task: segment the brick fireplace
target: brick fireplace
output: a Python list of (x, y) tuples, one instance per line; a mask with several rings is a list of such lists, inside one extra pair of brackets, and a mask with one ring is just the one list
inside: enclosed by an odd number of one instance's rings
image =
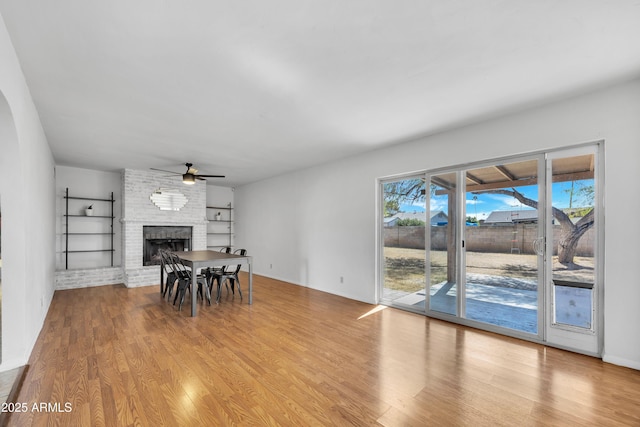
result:
[[(126, 287), (135, 287), (159, 284), (160, 276), (160, 265), (149, 265), (149, 260), (145, 261), (145, 233), (148, 240), (157, 240), (155, 244), (176, 250), (183, 245), (190, 250), (206, 249), (206, 184), (200, 181), (194, 185), (184, 185), (179, 176), (173, 177), (151, 171), (124, 169), (122, 180), (123, 189), (122, 228), (122, 245), (124, 280)], [(178, 211), (161, 210), (152, 203), (150, 196), (159, 189), (168, 189), (180, 191), (189, 201)], [(190, 236), (186, 238), (188, 229)]]

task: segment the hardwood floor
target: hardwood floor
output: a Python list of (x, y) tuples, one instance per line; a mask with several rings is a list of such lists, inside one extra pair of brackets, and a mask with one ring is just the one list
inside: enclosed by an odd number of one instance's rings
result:
[(389, 308), (373, 306), (258, 276), (254, 278), (254, 305), (224, 296), (218, 307), (199, 304), (199, 316), (191, 319), (188, 308), (179, 312), (159, 296), (158, 287), (130, 289), (117, 285), (57, 292), (29, 362), (30, 367), (15, 403), (26, 405), (26, 412), (12, 413), (7, 425), (148, 426), (280, 425), (284, 426), (373, 425), (398, 426), (450, 425), (495, 426), (559, 425), (640, 426), (640, 371), (610, 365), (593, 358), (496, 335)]

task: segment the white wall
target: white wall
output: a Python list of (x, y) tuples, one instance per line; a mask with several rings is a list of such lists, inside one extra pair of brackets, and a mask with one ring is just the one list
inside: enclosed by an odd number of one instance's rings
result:
[(54, 161), (4, 23), (0, 21), (0, 196), (2, 200), (2, 245), (3, 249), (2, 290), (2, 358), (1, 371), (25, 364), (41, 329), (54, 289), (55, 200)]
[[(221, 246), (229, 246), (229, 236), (220, 234), (231, 231), (231, 247), (234, 242), (233, 234), (235, 227), (235, 223), (233, 222), (235, 209), (226, 210), (224, 209), (212, 209), (212, 207), (227, 207), (230, 203), (232, 208), (235, 208), (234, 197), (234, 190), (231, 188), (212, 185), (207, 185), (207, 203), (206, 216), (209, 221), (207, 225), (207, 247), (212, 250), (219, 250)], [(219, 222), (215, 221), (215, 216), (220, 211), (223, 222)]]
[[(115, 200), (114, 207), (114, 266), (121, 266), (121, 228), (120, 224), (122, 200), (121, 172), (108, 172), (61, 166), (56, 166), (56, 270), (65, 270), (65, 238), (63, 234), (65, 230), (65, 189), (69, 188), (70, 196), (108, 199), (113, 191)], [(106, 252), (94, 252), (83, 254), (69, 254), (69, 269), (102, 267), (110, 266), (110, 254)], [(94, 249), (100, 247), (108, 248), (110, 236), (83, 236), (81, 237), (71, 237), (70, 246), (74, 245), (72, 249)], [(94, 231), (101, 229), (108, 233), (109, 220), (104, 219), (80, 219), (70, 223), (70, 232)], [(80, 208), (92, 203), (95, 211), (95, 215), (109, 215), (110, 203), (70, 200), (69, 210), (74, 213)]]
[(640, 335), (636, 330), (640, 323), (640, 272), (633, 267), (640, 259), (638, 227), (629, 227), (629, 222), (640, 209), (640, 199), (627, 190), (638, 187), (640, 178), (640, 79), (592, 93), (406, 143), (389, 148), (237, 188), (235, 192), (237, 245), (246, 247), (254, 257), (254, 272), (370, 303), (376, 303), (376, 178), (419, 170), (436, 168), (600, 140), (605, 140), (606, 227), (605, 254), (605, 341), (604, 360), (640, 369)]
[[(226, 206), (230, 203), (234, 203), (234, 192), (233, 188), (219, 186), (207, 184), (206, 189), (206, 194), (207, 206)], [(207, 213), (210, 219), (214, 212), (213, 210)]]

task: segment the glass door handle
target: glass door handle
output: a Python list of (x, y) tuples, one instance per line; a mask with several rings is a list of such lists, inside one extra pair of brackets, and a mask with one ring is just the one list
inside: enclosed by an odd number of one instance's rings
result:
[(532, 246), (535, 253), (540, 256), (544, 255), (544, 239), (544, 237), (536, 238), (532, 243)]

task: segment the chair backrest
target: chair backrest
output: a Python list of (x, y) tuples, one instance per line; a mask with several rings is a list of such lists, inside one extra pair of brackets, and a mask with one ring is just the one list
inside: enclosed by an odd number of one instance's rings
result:
[[(239, 272), (242, 266), (242, 264), (238, 264), (234, 270), (233, 266), (225, 266), (225, 274), (233, 274), (237, 275)], [(247, 251), (245, 250), (247, 249), (238, 249), (233, 252), (234, 255), (238, 255), (245, 256)]]
[(220, 252), (223, 252), (228, 254), (231, 253), (231, 247), (224, 247), (220, 249)]
[(165, 252), (168, 264), (177, 277), (182, 278), (191, 278), (191, 271), (186, 267), (175, 253), (169, 252)]
[(173, 271), (170, 264), (171, 263), (169, 259), (168, 253), (165, 249), (161, 249), (157, 251), (160, 256), (161, 260), (161, 269), (163, 269), (167, 274)]

